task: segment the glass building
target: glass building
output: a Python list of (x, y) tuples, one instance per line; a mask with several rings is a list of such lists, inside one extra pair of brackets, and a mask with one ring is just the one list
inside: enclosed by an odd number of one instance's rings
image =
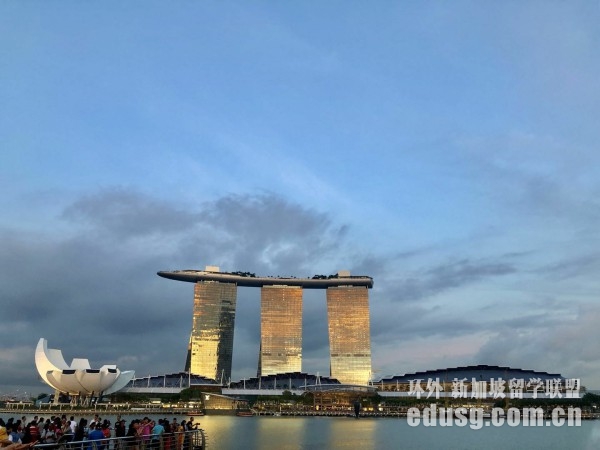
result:
[(303, 291), (301, 287), (293, 287), (281, 285), (261, 286), (261, 337), (258, 368), (258, 376), (274, 375), (280, 373), (301, 372), (302, 358), (302, 309)]
[(237, 287), (236, 283), (225, 283), (213, 281), (200, 281), (195, 284), (192, 332), (190, 338), (188, 359), (186, 363), (186, 371), (211, 379), (226, 382), (231, 378)]
[(370, 320), (368, 290), (373, 287), (373, 279), (367, 276), (351, 276), (349, 271), (340, 271), (334, 275), (316, 275), (310, 278), (257, 276), (249, 272), (221, 272), (217, 266), (207, 266), (205, 270), (182, 270), (157, 272), (159, 276), (169, 279), (194, 283), (193, 325), (189, 345), (185, 371), (226, 384), (231, 379), (236, 298), (237, 287), (261, 287), (261, 336), (257, 376), (262, 377), (274, 376), (278, 374), (302, 373), (302, 329), (303, 289), (326, 289), (330, 351), (330, 376), (345, 384), (367, 385), (371, 375)]
[(327, 302), (328, 325), (330, 352), (330, 376), (345, 384), (354, 384), (367, 385), (371, 375), (370, 315), (369, 311), (368, 292), (367, 287), (346, 286), (328, 287), (326, 292)]

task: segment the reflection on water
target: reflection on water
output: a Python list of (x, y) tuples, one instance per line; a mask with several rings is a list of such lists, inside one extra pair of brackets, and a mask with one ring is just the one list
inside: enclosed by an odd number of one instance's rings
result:
[(324, 448), (328, 448), (337, 449), (358, 448), (366, 450), (373, 450), (377, 448), (375, 445), (376, 441), (376, 432), (379, 421), (367, 419), (343, 418), (332, 418), (333, 420), (328, 425), (329, 434), (327, 444)]
[(258, 422), (257, 431), (255, 434), (254, 445), (247, 448), (259, 449), (268, 448), (272, 448), (274, 442), (279, 443), (278, 449), (289, 450), (303, 448), (302, 444), (305, 440), (307, 432), (306, 427), (306, 421), (300, 420), (298, 421), (294, 420), (290, 421), (283, 418), (263, 418), (253, 418)]
[(358, 448), (366, 450), (373, 450), (378, 449), (376, 435), (379, 421), (367, 419), (359, 420), (351, 418), (273, 417), (253, 417), (243, 418), (227, 416), (204, 416), (202, 420), (201, 427), (206, 430), (208, 438), (208, 449), (226, 449), (295, 450), (320, 449), (343, 449)]

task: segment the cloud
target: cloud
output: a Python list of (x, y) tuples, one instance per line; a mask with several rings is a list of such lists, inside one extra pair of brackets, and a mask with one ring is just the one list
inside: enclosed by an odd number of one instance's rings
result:
[(495, 261), (482, 259), (477, 260), (462, 259), (453, 260), (413, 273), (409, 277), (397, 279), (394, 287), (393, 298), (400, 302), (412, 301), (438, 294), (447, 290), (464, 286), (484, 280), (515, 273), (517, 269), (514, 265), (504, 260)]
[(195, 214), (188, 211), (181, 206), (144, 195), (137, 191), (121, 187), (115, 187), (84, 196), (74, 202), (63, 211), (63, 218), (70, 221), (81, 222), (116, 239), (120, 239), (134, 237), (139, 238), (150, 234), (159, 233), (171, 234), (191, 228), (197, 221)]
[[(0, 331), (0, 338), (7, 348), (0, 356), (0, 361), (5, 368), (0, 376), (0, 385), (20, 384), (35, 385), (38, 378), (33, 368), (33, 352), (39, 337), (47, 337), (50, 347), (63, 349), (66, 358), (81, 357), (89, 358), (93, 366), (119, 361), (143, 375), (182, 370), (191, 326), (193, 288), (191, 284), (168, 281), (156, 276), (157, 271), (165, 269), (202, 268), (204, 264), (222, 264), (224, 270), (246, 270), (269, 275), (308, 275), (323, 260), (344, 261), (346, 226), (335, 226), (327, 215), (292, 203), (272, 194), (228, 196), (193, 205), (164, 200), (124, 188), (110, 188), (85, 195), (68, 205), (61, 216), (67, 225), (67, 232), (44, 229), (35, 232), (0, 229), (0, 267), (0, 295), (10, 306), (10, 323)], [(255, 373), (258, 353), (259, 291), (246, 289), (239, 292), (236, 326), (234, 370)]]
[(545, 221), (545, 227), (577, 223), (581, 226), (592, 223), (597, 224), (600, 219), (600, 205), (597, 199), (600, 186), (592, 170), (600, 161), (598, 155), (585, 145), (576, 146), (571, 142), (557, 136), (521, 131), (511, 131), (499, 136), (463, 136), (454, 141), (459, 159), (465, 172), (472, 181), (478, 181), (473, 185), (492, 205), (513, 213), (508, 219), (513, 223), (525, 224), (529, 221)]
[(532, 321), (526, 320), (520, 322), (508, 321), (488, 339), (474, 357), (479, 361), (502, 361), (516, 367), (555, 372), (560, 372), (563, 376), (571, 378), (581, 378), (583, 383), (593, 388), (597, 386), (600, 367), (600, 350), (597, 345), (597, 324), (600, 319), (600, 307), (596, 304), (581, 304), (575, 317), (568, 317), (537, 316), (538, 324)]
[(589, 253), (567, 258), (562, 258), (560, 261), (540, 267), (537, 271), (541, 274), (554, 279), (559, 279), (563, 280), (571, 278), (575, 278), (583, 276), (590, 275), (597, 273), (600, 268), (600, 253)]
[[(224, 255), (230, 255), (232, 265), (251, 267), (277, 275), (287, 275), (314, 270), (315, 261), (330, 260), (343, 241), (347, 231), (345, 226), (333, 226), (330, 218), (325, 214), (298, 207), (273, 194), (263, 194), (258, 196), (237, 195), (227, 196), (205, 205), (200, 219), (203, 223), (213, 228), (214, 234), (219, 236), (221, 242), (220, 249), (225, 251)], [(275, 270), (285, 270), (290, 273), (271, 273)], [(235, 255), (231, 254), (231, 249), (235, 249)]]

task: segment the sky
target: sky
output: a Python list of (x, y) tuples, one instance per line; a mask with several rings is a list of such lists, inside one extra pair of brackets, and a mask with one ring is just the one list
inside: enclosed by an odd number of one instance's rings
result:
[[(600, 126), (600, 2), (592, 1), (263, 2), (215, 1), (44, 2), (0, 1), (0, 301), (3, 325), (0, 329), (0, 394), (48, 393), (33, 364), (35, 346), (42, 336), (68, 360), (87, 357), (94, 368), (109, 363), (143, 376), (183, 371), (192, 318), (193, 284), (159, 278), (155, 272), (217, 265), (224, 271), (246, 271), (261, 275), (308, 277), (345, 270), (374, 277), (370, 300), (373, 377), (474, 364), (500, 365), (562, 374), (600, 390)], [(234, 340), (233, 381), (256, 376), (260, 334), (260, 289), (239, 288)], [(304, 291), (303, 372), (329, 375), (325, 293)]]

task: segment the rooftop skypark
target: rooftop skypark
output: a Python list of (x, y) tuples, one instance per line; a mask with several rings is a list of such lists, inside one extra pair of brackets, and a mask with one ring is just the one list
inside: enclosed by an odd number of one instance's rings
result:
[(373, 278), (366, 276), (352, 276), (346, 271), (341, 271), (334, 275), (316, 275), (311, 278), (304, 278), (272, 276), (257, 277), (255, 274), (247, 272), (221, 272), (216, 268), (218, 270), (210, 270), (189, 270), (161, 271), (157, 273), (159, 276), (170, 279), (195, 283), (199, 281), (216, 281), (236, 284), (243, 287), (257, 287), (277, 285), (294, 286), (310, 289), (324, 289), (337, 286), (361, 286), (369, 288), (373, 288)]

